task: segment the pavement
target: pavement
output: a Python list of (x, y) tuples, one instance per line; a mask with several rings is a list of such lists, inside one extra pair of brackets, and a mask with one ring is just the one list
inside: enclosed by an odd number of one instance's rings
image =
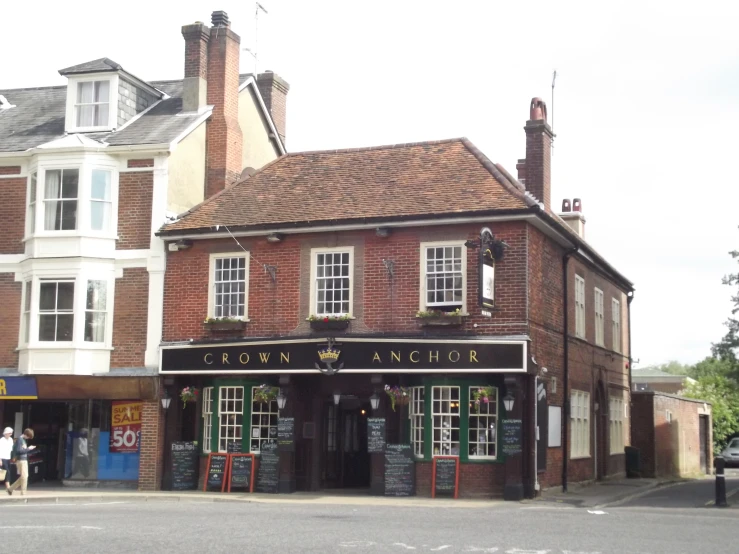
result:
[(623, 478), (584, 484), (583, 485), (575, 484), (568, 486), (568, 493), (563, 493), (561, 487), (554, 487), (543, 491), (536, 501), (540, 502), (559, 503), (582, 508), (594, 508), (606, 506), (644, 495), (655, 489), (672, 486), (689, 481), (685, 479), (672, 478), (668, 479), (655, 479), (643, 478), (633, 479)]

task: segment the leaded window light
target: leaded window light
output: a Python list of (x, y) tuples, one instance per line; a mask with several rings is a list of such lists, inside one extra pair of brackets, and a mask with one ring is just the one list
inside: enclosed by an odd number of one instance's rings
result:
[(411, 387), (411, 400), (409, 408), (409, 415), (411, 431), (411, 441), (413, 445), (413, 450), (416, 457), (424, 457), (424, 429), (425, 407), (425, 386)]
[(64, 281), (48, 280), (41, 280), (39, 288), (39, 341), (48, 341), (52, 342), (71, 341), (73, 337), (74, 317), (73, 309), (74, 301), (74, 288), (75, 284), (73, 280)]
[(87, 283), (87, 293), (85, 315), (84, 340), (87, 342), (105, 342), (106, 317), (107, 299), (107, 282), (100, 280), (89, 280)]
[(316, 273), (315, 292), (316, 303), (315, 310), (316, 315), (350, 315), (350, 295), (351, 289), (350, 266), (350, 252), (321, 252), (316, 254), (316, 262), (315, 269)]
[(614, 351), (620, 353), (621, 351), (621, 314), (620, 301), (614, 298), (612, 301), (612, 347)]
[(228, 442), (237, 442), (241, 443), (242, 439), (243, 412), (244, 410), (244, 387), (238, 386), (219, 387), (219, 433), (218, 452), (226, 452), (228, 447)]
[(203, 387), (202, 402), (203, 432), (203, 452), (207, 453), (211, 452), (212, 431), (213, 407), (213, 391), (214, 387)]
[(241, 318), (245, 317), (246, 295), (246, 256), (237, 257), (220, 257), (215, 259), (214, 294), (214, 318)]
[(100, 81), (90, 81), (78, 83), (77, 92), (77, 101), (75, 105), (77, 126), (81, 128), (90, 127), (103, 127), (109, 125), (110, 83), (107, 79)]
[(261, 452), (261, 445), (267, 443), (275, 443), (277, 438), (277, 427), (279, 412), (277, 401), (273, 400), (263, 403), (255, 401), (254, 395), (259, 387), (252, 387), (252, 401), (251, 424), (250, 451), (256, 453)]
[(109, 231), (111, 227), (112, 213), (111, 180), (111, 172), (105, 170), (93, 169), (91, 173), (91, 186), (90, 227), (92, 231)]
[(23, 335), (22, 340), (23, 343), (28, 343), (30, 339), (31, 302), (32, 294), (32, 281), (26, 281), (24, 284), (24, 300), (22, 320)]
[(604, 298), (603, 291), (595, 287), (594, 292), (594, 302), (595, 324), (595, 341), (597, 345), (604, 346)]
[(30, 179), (29, 204), (28, 203), (29, 234), (33, 234), (35, 231), (37, 196), (37, 173), (35, 172), (31, 174)]
[(625, 445), (624, 430), (624, 403), (623, 398), (609, 396), (609, 403), (610, 438), (610, 454), (623, 454)]
[(585, 328), (585, 281), (581, 276), (577, 275), (575, 277), (575, 335), (580, 338), (585, 338), (586, 333)]
[(469, 387), (469, 395), (468, 452), (469, 458), (478, 458), (495, 459), (497, 455), (497, 431), (498, 409), (498, 393), (497, 388), (493, 388), (494, 394), (485, 402), (480, 402), (477, 409), (473, 400), (473, 392), (482, 387)]
[(45, 175), (44, 198), (44, 227), (45, 231), (75, 230), (77, 226), (77, 220), (79, 173), (79, 169), (58, 169), (56, 170), (46, 170)]
[(570, 397), (571, 407), (570, 436), (570, 454), (571, 458), (586, 457), (590, 457), (590, 394), (582, 391), (573, 390)]
[(462, 262), (463, 246), (435, 246), (426, 248), (426, 306), (438, 309), (444, 307), (461, 308), (463, 304), (463, 266)]
[(460, 452), (460, 386), (434, 386), (432, 390), (433, 455), (449, 455), (458, 456)]

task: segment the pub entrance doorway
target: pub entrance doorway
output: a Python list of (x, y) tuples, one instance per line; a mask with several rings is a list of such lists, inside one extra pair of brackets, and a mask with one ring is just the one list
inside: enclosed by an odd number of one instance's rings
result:
[(332, 402), (325, 404), (323, 422), (323, 488), (363, 489), (370, 487), (370, 456), (367, 450), (367, 418), (370, 411), (369, 402), (363, 402), (356, 398), (342, 398), (338, 406)]

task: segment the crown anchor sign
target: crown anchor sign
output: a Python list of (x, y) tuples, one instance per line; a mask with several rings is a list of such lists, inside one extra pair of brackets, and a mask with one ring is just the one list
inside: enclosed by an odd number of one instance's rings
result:
[(315, 366), (321, 373), (328, 375), (333, 375), (343, 368), (344, 364), (342, 363), (335, 367), (334, 364), (338, 362), (341, 352), (340, 350), (334, 347), (336, 343), (331, 337), (327, 341), (327, 345), (323, 348), (318, 350), (318, 355), (321, 363), (316, 363)]

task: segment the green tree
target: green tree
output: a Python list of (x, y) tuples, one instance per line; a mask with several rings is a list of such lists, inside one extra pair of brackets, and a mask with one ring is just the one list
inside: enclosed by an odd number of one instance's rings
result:
[[(737, 357), (737, 349), (739, 349), (739, 319), (736, 317), (739, 312), (739, 290), (732, 297), (733, 307), (731, 311), (731, 315), (725, 324), (728, 328), (727, 332), (720, 342), (713, 345), (712, 350), (714, 356), (721, 359), (730, 361), (735, 367), (734, 376), (736, 379), (739, 375)], [(739, 286), (739, 272), (727, 275), (723, 278), (722, 283), (729, 286)], [(739, 251), (735, 250), (730, 252), (731, 257), (739, 261)]]
[[(734, 380), (724, 375), (716, 374), (707, 374), (698, 378), (696, 382), (688, 384), (683, 394), (687, 397), (706, 401), (712, 405), (713, 435), (714, 451), (718, 454), (724, 447), (728, 438), (739, 431), (739, 388)], [(696, 365), (704, 364), (704, 368), (712, 367), (717, 370), (718, 365), (707, 360)]]

